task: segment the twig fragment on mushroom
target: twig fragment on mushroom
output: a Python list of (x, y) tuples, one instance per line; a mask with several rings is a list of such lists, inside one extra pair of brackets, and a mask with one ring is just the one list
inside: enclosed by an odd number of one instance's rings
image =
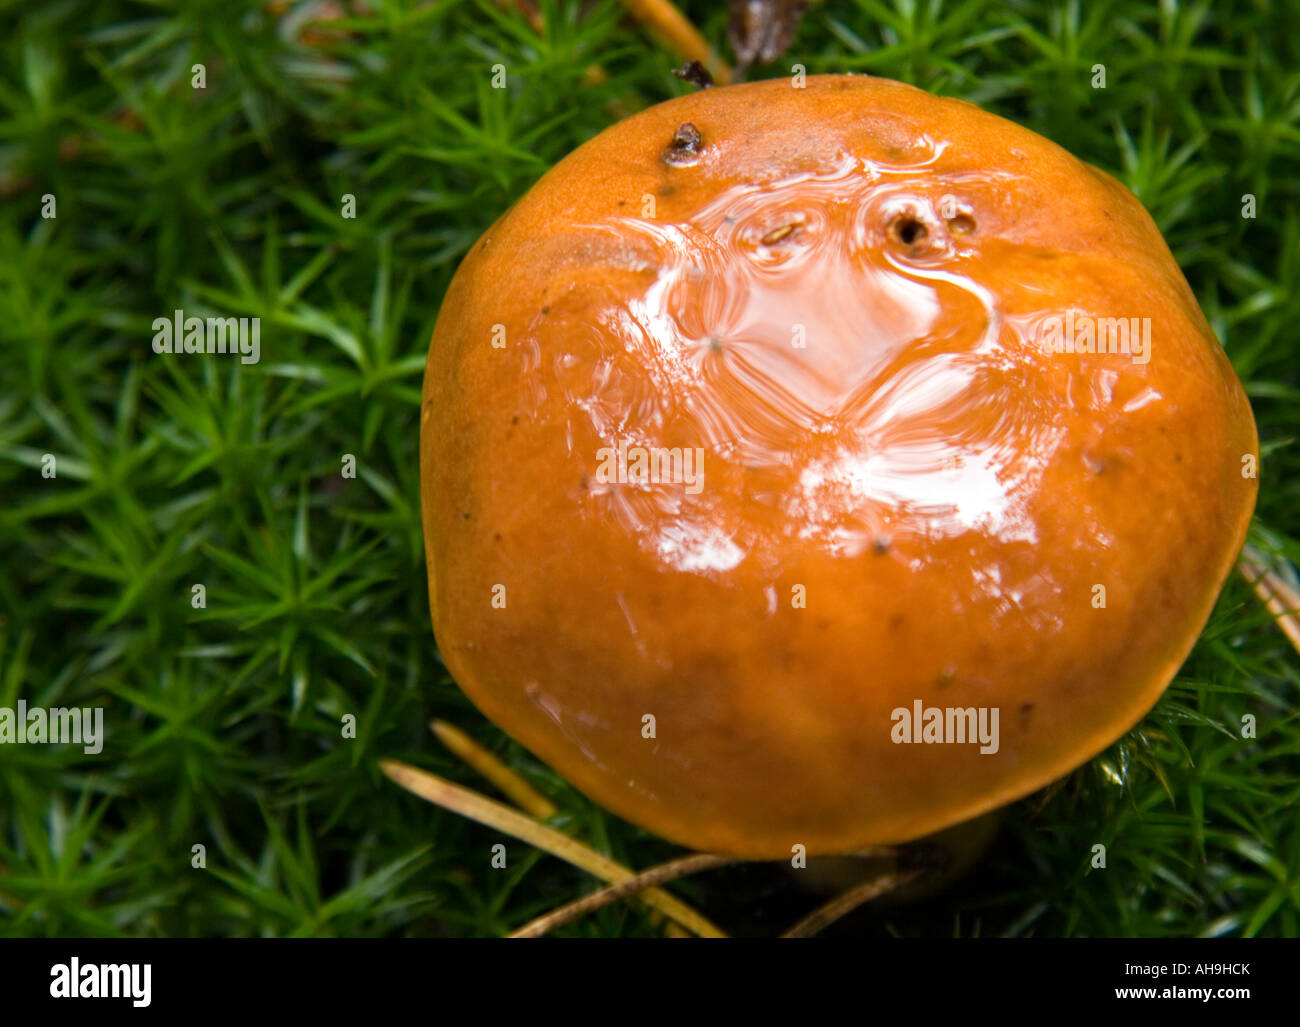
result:
[(690, 60), (680, 67), (673, 70), (673, 74), (677, 77), (692, 84), (701, 89), (710, 88), (715, 84), (712, 76), (707, 69), (697, 60)]

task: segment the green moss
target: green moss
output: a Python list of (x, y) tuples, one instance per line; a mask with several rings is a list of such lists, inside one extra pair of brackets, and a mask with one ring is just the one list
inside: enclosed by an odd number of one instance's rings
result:
[[(488, 868), (492, 834), (398, 792), (375, 768), (379, 757), (403, 758), (479, 787), (426, 733), (430, 715), (462, 724), (558, 802), (561, 821), (619, 859), (644, 867), (674, 850), (596, 809), (481, 719), (445, 675), (429, 635), (415, 451), (422, 364), (441, 296), (459, 259), (483, 230), (551, 164), (609, 122), (614, 103), (629, 111), (685, 91), (666, 55), (609, 0), (580, 15), (577, 3), (544, 3), (545, 35), (493, 4), (382, 2), (325, 45), (307, 46), (260, 1), (10, 5), (0, 20), (0, 704), (105, 705), (109, 735), (99, 756), (57, 746), (0, 746), (0, 932), (29, 935), (499, 934), (591, 887), (580, 873), (514, 845), (508, 873)], [(1129, 183), (1157, 219), (1252, 397), (1265, 450), (1255, 543), (1300, 563), (1300, 467), (1294, 440), (1300, 408), (1300, 259), (1297, 5), (976, 2), (924, 4), (832, 0), (813, 6), (787, 62), (753, 75), (851, 70), (893, 77), (974, 101), (1037, 130)], [(1188, 664), (1153, 714), (1121, 743), (1050, 794), (1013, 806), (997, 847), (957, 889), (919, 906), (856, 914), (838, 932), (1078, 935), (1296, 934), (1300, 907), (1300, 662), (1243, 582), (1233, 580)], [(727, 927), (753, 934), (784, 928), (812, 903), (774, 870), (750, 867), (687, 881), (680, 890)], [(151, 351), (152, 321), (175, 310), (262, 318), (261, 363), (159, 357)], [(645, 914), (625, 904), (566, 927), (570, 934), (654, 934)], [(710, 39), (722, 43), (724, 12), (702, 1), (685, 5)], [(1237, 729), (1245, 712), (1258, 717), (1258, 739), (1244, 744)], [(1108, 870), (1088, 869), (1094, 843), (1108, 846)], [(39, 217), (44, 194), (57, 198), (57, 220)], [(206, 845), (207, 870), (192, 869), (192, 846)], [(507, 89), (491, 89), (492, 65), (506, 67)], [(608, 77), (584, 85), (584, 69), (598, 61)], [(57, 456), (58, 478), (41, 477), (45, 453)], [(340, 738), (344, 715), (357, 717), (356, 739)], [(356, 456), (356, 478), (339, 476), (344, 454)], [(205, 65), (206, 89), (191, 88), (194, 64)], [(195, 583), (206, 586), (206, 609), (190, 605)], [(355, 196), (356, 219), (340, 217), (345, 193)], [(1242, 218), (1243, 195), (1256, 197), (1257, 217)]]

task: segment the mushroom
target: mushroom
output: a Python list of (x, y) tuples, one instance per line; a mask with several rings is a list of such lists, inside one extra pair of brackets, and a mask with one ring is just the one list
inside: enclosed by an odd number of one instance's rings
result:
[(1150, 710), (1191, 649), (1243, 542), (1256, 497), (1257, 434), (1245, 393), (1156, 227), (1129, 190), (1040, 136), (970, 105), (889, 81), (857, 76), (816, 76), (708, 89), (657, 105), (605, 130), (552, 169), (475, 244), (450, 285), (430, 347), (422, 409), (421, 482), (433, 629), (446, 666), (465, 693), (491, 719), (594, 800), (624, 818), (691, 848), (753, 859), (841, 853), (923, 837), (1032, 793), (1098, 754)]

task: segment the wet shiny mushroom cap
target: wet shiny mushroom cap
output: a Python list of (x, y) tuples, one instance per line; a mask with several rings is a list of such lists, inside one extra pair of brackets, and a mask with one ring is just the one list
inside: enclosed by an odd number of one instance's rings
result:
[(432, 340), (424, 387), (420, 469), (434, 630), (449, 672), (483, 713), (596, 801), (629, 820), (695, 849), (774, 858), (910, 840), (1016, 799), (1069, 772), (1115, 740), (1150, 709), (1188, 654), (1241, 547), (1256, 496), (1256, 427), (1242, 388), (1158, 231), (1131, 192), (1042, 137), (968, 104), (866, 76), (824, 76), (709, 89), (658, 105), (606, 130), (554, 167), (475, 244), (451, 285)]

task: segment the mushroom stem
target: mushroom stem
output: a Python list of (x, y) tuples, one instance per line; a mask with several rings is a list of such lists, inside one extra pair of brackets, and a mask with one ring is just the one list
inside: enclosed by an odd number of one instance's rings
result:
[(922, 875), (921, 869), (902, 872), (887, 873), (867, 880), (843, 892), (834, 899), (813, 911), (783, 934), (782, 938), (802, 938), (814, 936), (836, 921), (860, 906), (886, 893), (911, 883)]
[[(379, 762), (380, 769), (395, 783), (427, 801), (519, 839), (611, 883), (620, 883), (633, 879), (636, 875), (633, 871), (603, 856), (587, 846), (500, 803), (405, 763), (386, 759)], [(641, 899), (699, 937), (726, 938), (725, 933), (687, 905), (661, 889), (654, 888), (641, 893)]]
[(1296, 615), (1300, 610), (1300, 596), (1288, 586), (1249, 549), (1242, 554), (1237, 566), (1240, 573), (1251, 585), (1257, 596), (1275, 618), (1275, 622), (1296, 651), (1300, 654), (1300, 621)]
[(557, 807), (501, 761), (458, 728), (444, 720), (433, 719), (428, 726), (437, 739), (457, 757), (493, 784), (517, 806), (538, 821), (548, 821), (557, 811)]
[(641, 872), (626, 881), (608, 886), (536, 918), (510, 935), (511, 938), (541, 938), (550, 931), (598, 909), (651, 888), (688, 875), (733, 864), (738, 861), (732, 858), (709, 854), (691, 854), (664, 863)]

